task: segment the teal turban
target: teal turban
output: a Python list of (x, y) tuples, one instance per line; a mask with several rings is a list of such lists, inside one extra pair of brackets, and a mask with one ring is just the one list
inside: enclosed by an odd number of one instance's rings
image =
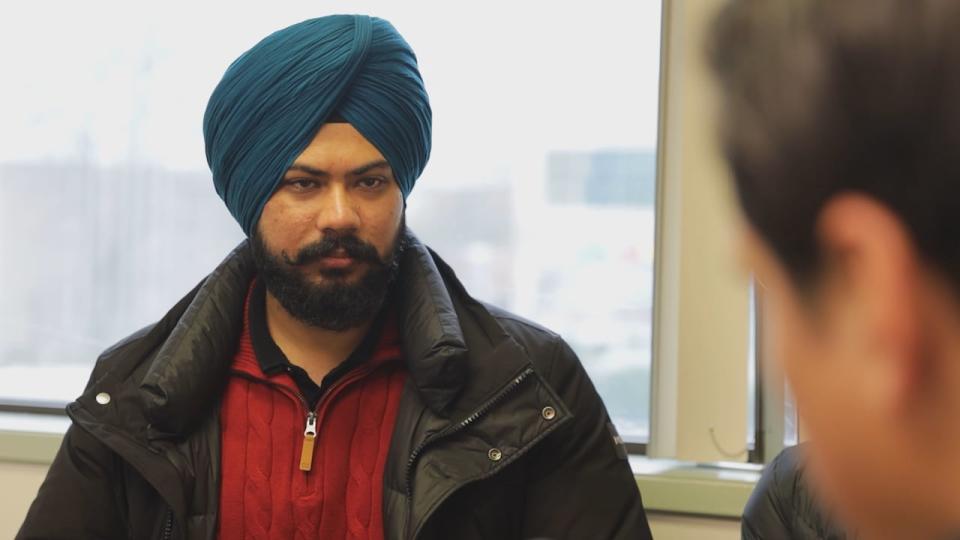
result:
[(232, 63), (213, 92), (206, 109), (203, 124), (206, 154), (217, 193), (249, 237), (254, 230), (263, 209), (287, 169), (310, 143), (321, 126), (335, 114), (350, 124), (381, 152), (392, 168), (405, 200), (427, 163), (430, 154), (432, 113), (414, 52), (393, 26), (383, 19), (353, 15), (337, 15), (307, 20), (270, 34)]

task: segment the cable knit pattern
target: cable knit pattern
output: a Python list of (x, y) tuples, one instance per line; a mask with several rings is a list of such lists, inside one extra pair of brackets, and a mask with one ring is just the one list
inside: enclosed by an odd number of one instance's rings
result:
[(221, 409), (222, 469), (218, 537), (223, 540), (338, 539), (364, 540), (383, 539), (382, 500), (382, 478), (406, 371), (400, 359), (399, 339), (395, 319), (389, 319), (377, 349), (367, 362), (345, 375), (330, 388), (317, 407), (317, 434), (311, 472), (298, 470), (307, 412), (294, 381), (285, 373), (266, 377), (256, 360), (246, 321)]

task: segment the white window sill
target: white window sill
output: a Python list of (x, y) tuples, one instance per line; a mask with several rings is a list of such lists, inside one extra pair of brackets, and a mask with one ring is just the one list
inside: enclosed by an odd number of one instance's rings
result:
[(754, 464), (732, 463), (699, 463), (662, 459), (652, 459), (634, 455), (631, 459), (631, 465), (642, 494), (645, 508), (650, 512), (662, 512), (726, 518), (739, 520), (745, 505), (762, 471), (762, 466)]

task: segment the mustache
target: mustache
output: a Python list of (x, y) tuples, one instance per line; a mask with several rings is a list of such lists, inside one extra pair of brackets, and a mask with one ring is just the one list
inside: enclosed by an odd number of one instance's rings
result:
[(294, 257), (290, 258), (286, 253), (281, 253), (284, 259), (290, 266), (301, 266), (309, 264), (330, 256), (337, 251), (341, 251), (349, 257), (359, 261), (382, 265), (383, 262), (374, 246), (361, 240), (351, 233), (342, 235), (326, 235), (319, 241), (309, 245), (298, 251)]

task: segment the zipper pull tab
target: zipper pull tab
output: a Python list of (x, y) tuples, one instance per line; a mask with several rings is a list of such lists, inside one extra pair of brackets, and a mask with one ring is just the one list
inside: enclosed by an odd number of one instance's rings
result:
[(311, 471), (312, 465), (315, 439), (317, 434), (316, 427), (316, 414), (310, 411), (307, 416), (306, 423), (299, 467), (301, 471)]

